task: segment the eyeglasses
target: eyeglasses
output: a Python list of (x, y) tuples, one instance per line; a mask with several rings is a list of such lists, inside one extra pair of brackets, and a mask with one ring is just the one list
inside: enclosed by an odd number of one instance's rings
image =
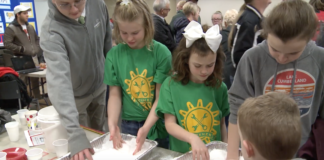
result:
[[(60, 8), (64, 10), (68, 10), (71, 9), (72, 6), (71, 3), (60, 3), (62, 4), (57, 4)], [(77, 8), (81, 6), (85, 3), (86, 0), (77, 0), (77, 1), (73, 3), (73, 6), (77, 7)]]
[(212, 19), (212, 21), (219, 21), (223, 20), (218, 18), (216, 19)]
[(170, 11), (171, 9), (170, 8), (166, 9), (168, 8), (162, 10)]

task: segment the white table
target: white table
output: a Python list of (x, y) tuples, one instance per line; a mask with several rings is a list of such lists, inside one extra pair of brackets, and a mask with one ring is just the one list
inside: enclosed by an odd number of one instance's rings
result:
[[(5, 149), (19, 147), (23, 148), (27, 150), (34, 148), (42, 148), (46, 153), (43, 153), (43, 160), (52, 160), (56, 159), (56, 154), (54, 153), (48, 153), (49, 152), (45, 149), (45, 145), (40, 145), (32, 147), (29, 147), (27, 143), (27, 141), (24, 134), (24, 130), (27, 130), (27, 126), (21, 126), (19, 132), (19, 140), (15, 142), (11, 142), (8, 136), (7, 132), (0, 134), (0, 151)], [(95, 133), (84, 129), (84, 130), (89, 141), (90, 141), (100, 136), (100, 134)], [(17, 119), (18, 117), (18, 115), (13, 115), (12, 118)]]
[(33, 77), (46, 78), (46, 69), (42, 70), (44, 71), (41, 71), (30, 73), (27, 74), (28, 77)]
[(44, 80), (46, 77), (46, 69), (42, 70), (44, 71), (41, 71), (29, 73), (26, 76), (28, 77), (29, 89), (31, 94), (32, 88), (31, 90), (30, 77), (39, 78), (40, 78), (41, 82), (42, 92), (42, 96), (45, 101), (46, 105), (48, 106), (49, 104), (47, 100), (47, 97), (45, 93), (44, 84), (46, 83), (46, 79), (44, 82)]
[[(7, 132), (0, 134), (0, 151), (6, 149), (10, 148), (19, 147), (23, 148), (27, 150), (34, 148), (41, 148), (46, 152), (43, 156), (42, 160), (53, 160), (57, 159), (56, 154), (54, 153), (50, 153), (45, 149), (45, 145), (40, 145), (32, 147), (29, 147), (26, 139), (23, 132), (25, 130), (27, 130), (27, 126), (24, 126), (20, 128), (20, 137), (18, 141), (16, 142), (11, 142), (8, 136)], [(141, 160), (171, 160), (176, 157), (177, 157), (183, 154), (181, 153), (180, 153), (165, 149), (159, 147), (155, 147), (151, 152), (144, 156)], [(100, 136), (101, 134), (93, 132), (94, 131), (89, 130), (89, 128), (83, 128), (89, 141), (90, 141)], [(12, 118), (18, 120), (18, 115), (13, 115)]]

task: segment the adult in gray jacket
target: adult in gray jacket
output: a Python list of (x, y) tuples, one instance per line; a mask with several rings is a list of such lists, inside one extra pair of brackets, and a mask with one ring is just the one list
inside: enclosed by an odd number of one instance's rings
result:
[(97, 130), (102, 130), (105, 118), (105, 105), (106, 87), (103, 83), (105, 56), (111, 47), (111, 32), (108, 13), (105, 3), (101, 0), (48, 0), (49, 11), (43, 23), (40, 43), (47, 63), (47, 83), (49, 96), (53, 105), (60, 115), (62, 123), (65, 127), (69, 136), (69, 148), (74, 159), (86, 159), (91, 160), (94, 152), (83, 130), (80, 125), (87, 125), (88, 119), (90, 123), (88, 126)]

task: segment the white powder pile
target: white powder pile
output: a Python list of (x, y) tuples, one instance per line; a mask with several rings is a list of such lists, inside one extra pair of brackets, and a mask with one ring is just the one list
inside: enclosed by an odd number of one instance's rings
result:
[(106, 139), (104, 141), (104, 145), (103, 143), (102, 149), (95, 150), (96, 153), (92, 156), (94, 160), (98, 160), (107, 159), (108, 157), (112, 158), (113, 156), (114, 160), (123, 160), (127, 159), (128, 160), (132, 160), (137, 158), (143, 153), (148, 150), (151, 146), (152, 145), (147, 142), (146, 142), (142, 145), (142, 149), (135, 155), (133, 155), (134, 152), (136, 148), (136, 139), (134, 138), (128, 141), (126, 141), (123, 144), (122, 148), (121, 148), (117, 150), (113, 148), (113, 142), (109, 140), (110, 135), (107, 135)]
[[(210, 160), (226, 160), (227, 154), (227, 152), (223, 150), (217, 149), (215, 149), (211, 151), (210, 154)], [(244, 159), (241, 155), (240, 160), (244, 160)]]
[(217, 149), (215, 149), (211, 151), (210, 154), (210, 160), (226, 160), (227, 154), (227, 152), (223, 150)]

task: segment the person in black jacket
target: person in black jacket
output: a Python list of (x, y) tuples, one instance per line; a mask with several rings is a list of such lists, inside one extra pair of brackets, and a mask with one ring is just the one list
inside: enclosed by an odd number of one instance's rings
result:
[[(245, 51), (262, 42), (264, 39), (261, 35), (261, 29), (262, 31), (261, 22), (263, 18), (263, 13), (264, 11), (271, 2), (271, 0), (244, 0), (245, 3), (243, 5), (240, 10), (240, 12), (238, 16), (237, 21), (231, 31), (229, 37), (229, 43), (231, 51), (232, 61), (234, 67), (235, 69), (239, 62)], [(236, 68), (233, 72), (235, 73)]]
[(231, 86), (233, 80), (229, 77), (233, 74), (231, 74), (234, 69), (231, 59), (231, 53), (228, 47), (228, 37), (231, 29), (234, 24), (236, 18), (238, 13), (237, 10), (233, 9), (230, 10), (226, 11), (226, 12), (224, 16), (224, 21), (225, 27), (220, 32), (220, 33), (222, 36), (222, 41), (221, 43), (223, 51), (224, 52), (226, 57), (224, 65), (223, 76), (224, 80), (223, 80), (229, 90)]
[(168, 14), (170, 10), (170, 1), (168, 0), (155, 0), (153, 4), (153, 8), (155, 12), (155, 14), (153, 14), (153, 18), (155, 30), (154, 39), (155, 40), (165, 45), (170, 51), (172, 53), (176, 46), (171, 29), (169, 25), (165, 20), (164, 18), (167, 17)]
[[(183, 10), (182, 8), (182, 10), (178, 10), (176, 14), (176, 15), (173, 16), (171, 21), (170, 24), (171, 29), (173, 34), (175, 34), (175, 31), (174, 26), (176, 21), (180, 18), (185, 18), (186, 16)], [(194, 3), (198, 5), (198, 0), (186, 0), (184, 4), (183, 3), (183, 7), (185, 3), (189, 2)], [(201, 24), (201, 20), (200, 16), (198, 16), (198, 20), (196, 20), (197, 22)], [(178, 3), (182, 3), (181, 1)]]
[[(220, 32), (221, 36), (222, 34), (222, 39), (221, 43), (223, 51), (225, 54), (225, 61), (223, 71), (223, 81), (226, 85), (228, 89), (230, 89), (233, 81), (233, 79), (231, 76), (234, 71), (234, 68), (231, 61), (231, 56), (230, 51), (228, 48), (228, 37), (231, 29), (234, 25), (234, 23), (238, 13), (235, 9), (234, 9), (226, 11), (224, 17), (224, 22), (225, 26)], [(225, 117), (225, 121), (226, 127), (228, 127), (228, 123), (229, 115)]]
[(195, 20), (193, 21), (198, 21), (199, 16), (200, 12), (200, 9), (198, 5), (192, 2), (187, 2), (183, 7), (183, 11), (186, 17), (181, 17), (176, 20), (174, 24), (174, 28), (175, 34), (176, 44), (178, 44), (181, 40), (183, 37), (184, 30), (186, 26), (191, 22), (189, 21)]

